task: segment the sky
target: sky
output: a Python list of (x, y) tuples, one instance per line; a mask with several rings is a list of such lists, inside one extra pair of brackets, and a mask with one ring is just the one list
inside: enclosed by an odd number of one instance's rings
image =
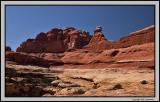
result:
[(113, 6), (109, 5), (101, 6), (57, 6), (53, 5), (55, 6), (6, 6), (6, 16), (5, 14), (6, 20), (6, 45), (9, 46), (15, 51), (18, 46), (24, 41), (25, 41), (29, 38), (35, 38), (38, 33), (41, 32), (46, 32), (53, 28), (57, 27), (60, 28), (64, 29), (66, 27), (74, 27), (78, 29), (88, 31), (92, 36), (96, 26), (100, 26), (103, 28), (103, 32), (106, 38), (110, 40), (118, 40), (122, 37), (127, 35), (131, 32), (142, 29), (143, 28), (152, 25), (154, 25), (154, 6)]

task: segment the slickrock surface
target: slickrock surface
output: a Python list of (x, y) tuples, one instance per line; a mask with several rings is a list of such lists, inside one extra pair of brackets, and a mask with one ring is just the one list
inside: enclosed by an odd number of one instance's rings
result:
[[(153, 69), (149, 70), (144, 68), (140, 70), (140, 69), (110, 68), (90, 69), (92, 68), (84, 69), (79, 68), (69, 69), (58, 69), (54, 68), (49, 69), (42, 67), (35, 66), (13, 65), (8, 64), (6, 67), (6, 96), (41, 96), (45, 97), (45, 96), (49, 97), (60, 96), (154, 96), (154, 71)], [(47, 78), (48, 74), (53, 75)], [(31, 73), (27, 75), (26, 73)]]

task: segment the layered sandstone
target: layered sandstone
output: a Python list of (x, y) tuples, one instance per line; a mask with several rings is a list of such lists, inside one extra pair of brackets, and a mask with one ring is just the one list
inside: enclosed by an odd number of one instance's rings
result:
[(74, 49), (85, 49), (90, 50), (96, 52), (102, 51), (107, 49), (120, 48), (129, 47), (133, 45), (138, 45), (146, 43), (154, 42), (155, 38), (155, 30), (154, 26), (150, 26), (135, 32), (130, 33), (128, 36), (123, 37), (116, 41), (111, 41), (106, 38), (103, 33), (102, 28), (103, 27), (97, 26), (94, 32), (93, 36), (89, 35), (89, 32), (83, 31), (77, 29), (72, 27), (68, 27), (64, 29), (54, 28), (47, 32), (46, 33), (42, 32), (37, 35), (35, 39), (28, 39), (20, 45), (21, 46), (17, 48), (17, 52), (39, 53), (43, 52), (48, 53), (59, 53), (67, 51), (74, 51)]
[(84, 31), (81, 31), (72, 27), (69, 27), (63, 30), (58, 28), (56, 28), (52, 29), (46, 33), (42, 32), (37, 35), (35, 39), (28, 39), (19, 46), (16, 51), (19, 52), (36, 53), (44, 52), (53, 53), (58, 53), (66, 51), (70, 49), (82, 48), (84, 46), (88, 44), (90, 40), (90, 36), (88, 32)]
[(15, 96), (20, 97), (33, 96), (37, 97), (42, 96), (105, 96), (154, 96), (155, 82), (154, 76), (155, 72), (155, 60), (154, 25), (146, 28), (129, 34), (128, 36), (124, 37), (117, 41), (111, 41), (105, 38), (101, 27), (97, 26), (92, 38), (87, 31), (78, 30), (72, 27), (69, 27), (63, 30), (58, 28), (55, 28), (50, 31), (45, 33), (43, 32), (37, 35), (35, 39), (29, 39), (21, 44), (17, 49), (17, 52), (12, 51), (10, 47), (6, 47), (5, 60), (6, 60), (5, 73), (5, 96)]
[(127, 36), (120, 38), (119, 43), (120, 43), (120, 47), (128, 47), (134, 45), (138, 45), (146, 43), (154, 42), (155, 40), (155, 28), (153, 25), (145, 28), (131, 33)]
[(105, 50), (108, 46), (107, 45), (108, 41), (105, 37), (102, 31), (102, 27), (98, 26), (97, 26), (94, 32), (93, 36), (90, 41), (89, 44), (84, 47), (84, 49), (87, 49), (95, 51), (100, 51)]
[(89, 44), (82, 48), (94, 51), (102, 51), (107, 49), (122, 48), (129, 47), (135, 45), (140, 45), (146, 43), (150, 43), (155, 41), (155, 28), (152, 24), (152, 26), (147, 27), (143, 29), (139, 30), (135, 32), (133, 32), (126, 36), (121, 38), (120, 39), (116, 41), (112, 41), (108, 40), (104, 37), (104, 35), (102, 31), (102, 27), (100, 27), (98, 26), (94, 32), (93, 36), (89, 43)]
[[(128, 66), (136, 68), (144, 67), (149, 68), (153, 68), (154, 70), (154, 51), (155, 53), (154, 47), (154, 43), (147, 43), (145, 44), (139, 45), (135, 45), (130, 47), (124, 48), (113, 49), (105, 50), (99, 53), (95, 52), (89, 52), (83, 51), (85, 52), (79, 51), (69, 52), (65, 52), (63, 57), (60, 59), (65, 63), (63, 64), (81, 65), (90, 65), (87, 67), (89, 67), (93, 64), (104, 64), (106, 68), (107, 67), (111, 67), (118, 68), (125, 67), (127, 68)], [(85, 66), (81, 66), (84, 67), (85, 69)], [(91, 68), (93, 68), (92, 66)], [(96, 68), (98, 68), (97, 66)]]
[(35, 65), (39, 66), (48, 67), (52, 65), (55, 65), (53, 66), (58, 65), (63, 65), (63, 62), (61, 60), (55, 59), (50, 60), (48, 59), (40, 58), (35, 56), (29, 55), (25, 53), (13, 52), (6, 52), (5, 58), (6, 56), (6, 61), (12, 61), (18, 63), (16, 64), (27, 65)]

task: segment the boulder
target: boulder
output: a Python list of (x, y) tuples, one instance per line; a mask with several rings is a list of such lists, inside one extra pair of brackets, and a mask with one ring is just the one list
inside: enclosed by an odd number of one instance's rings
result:
[(66, 82), (62, 82), (58, 84), (58, 87), (62, 88), (73, 87), (79, 87), (80, 85), (74, 83)]
[(58, 86), (58, 84), (64, 82), (61, 80), (54, 80), (56, 81), (52, 81), (51, 84), (53, 86)]
[(68, 87), (70, 88), (65, 88), (55, 94), (57, 96), (66, 96), (79, 95), (84, 94), (86, 90), (84, 88), (78, 87)]
[(48, 87), (43, 88), (43, 91), (46, 93), (53, 95), (57, 92), (61, 90), (60, 89), (56, 87), (46, 86)]

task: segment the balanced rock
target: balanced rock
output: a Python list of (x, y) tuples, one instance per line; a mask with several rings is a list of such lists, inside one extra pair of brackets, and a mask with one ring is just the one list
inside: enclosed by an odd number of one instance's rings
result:
[(97, 26), (94, 32), (93, 36), (90, 41), (88, 45), (84, 47), (84, 48), (95, 51), (101, 51), (106, 49), (107, 47), (107, 42), (108, 42), (104, 35), (102, 31), (102, 27), (98, 26)]

